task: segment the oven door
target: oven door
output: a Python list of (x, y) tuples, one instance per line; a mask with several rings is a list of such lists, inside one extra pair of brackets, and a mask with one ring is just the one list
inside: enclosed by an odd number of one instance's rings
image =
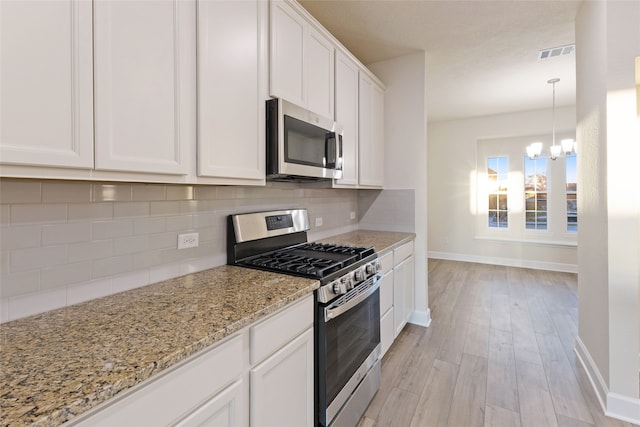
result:
[(357, 387), (360, 381), (377, 360), (380, 352), (380, 295), (379, 288), (382, 276), (377, 275), (372, 277), (352, 291), (326, 305), (318, 304), (317, 322), (318, 338), (318, 407), (320, 424), (328, 426)]

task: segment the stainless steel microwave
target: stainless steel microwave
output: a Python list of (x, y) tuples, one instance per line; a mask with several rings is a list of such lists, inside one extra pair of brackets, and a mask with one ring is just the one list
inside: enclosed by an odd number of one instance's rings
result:
[(327, 179), (342, 179), (343, 173), (342, 128), (336, 122), (281, 99), (266, 100), (266, 138), (267, 180), (297, 181)]

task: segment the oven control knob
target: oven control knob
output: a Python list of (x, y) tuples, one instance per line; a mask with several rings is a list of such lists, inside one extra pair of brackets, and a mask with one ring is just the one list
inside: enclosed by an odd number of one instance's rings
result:
[(337, 281), (333, 283), (333, 285), (332, 289), (334, 294), (340, 294), (342, 293), (342, 289), (341, 284)]
[(345, 284), (346, 290), (350, 290), (353, 289), (353, 280), (352, 282), (351, 278), (344, 278), (346, 279), (342, 279)]
[(375, 266), (372, 264), (367, 264), (365, 267), (365, 271), (367, 275), (371, 275), (375, 273)]
[(359, 282), (363, 280), (363, 273), (361, 269), (359, 269), (354, 272), (354, 278), (356, 282)]
[(382, 267), (380, 261), (376, 260), (375, 263), (375, 268), (376, 272), (380, 272), (382, 269)]

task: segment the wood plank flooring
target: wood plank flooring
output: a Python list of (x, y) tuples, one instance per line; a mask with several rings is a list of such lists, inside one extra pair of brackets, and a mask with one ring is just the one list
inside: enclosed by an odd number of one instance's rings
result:
[(382, 361), (382, 384), (357, 427), (563, 427), (567, 426), (598, 427), (631, 427), (631, 424), (604, 416), (588, 380), (573, 351), (577, 330), (577, 286), (575, 274), (429, 259), (429, 302), (432, 318), (431, 327), (425, 328), (409, 324), (400, 334)]

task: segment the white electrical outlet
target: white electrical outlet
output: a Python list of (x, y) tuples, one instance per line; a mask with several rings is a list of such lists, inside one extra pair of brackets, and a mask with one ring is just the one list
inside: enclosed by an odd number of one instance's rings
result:
[(350, 219), (352, 220), (356, 219), (356, 212), (352, 211), (350, 213)]
[(315, 226), (317, 227), (321, 227), (323, 224), (323, 218), (321, 217), (317, 217), (315, 220)]
[(187, 233), (178, 235), (178, 242), (177, 246), (178, 250), (189, 248), (198, 247), (199, 245), (199, 233)]

